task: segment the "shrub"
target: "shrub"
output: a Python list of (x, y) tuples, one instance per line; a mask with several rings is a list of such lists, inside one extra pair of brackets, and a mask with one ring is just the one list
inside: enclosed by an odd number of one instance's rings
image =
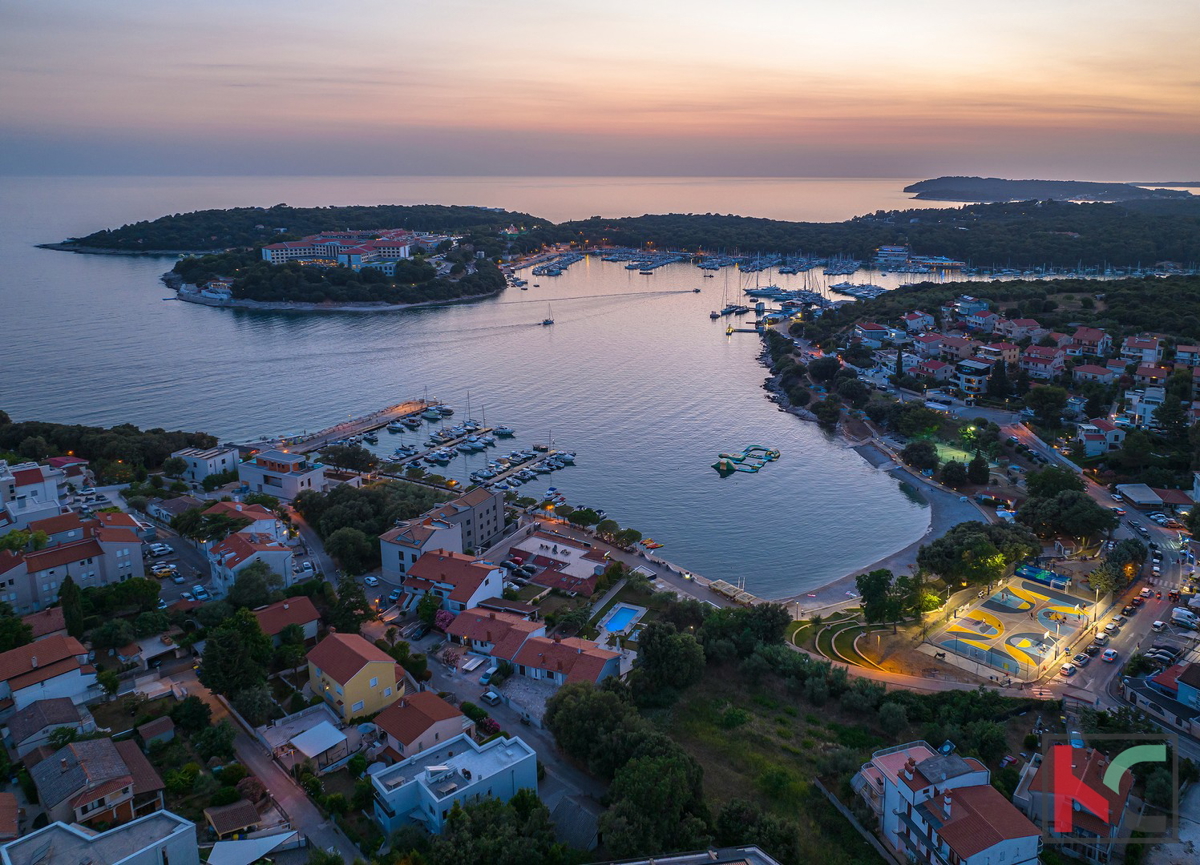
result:
[(218, 777), (222, 785), (232, 787), (237, 785), (241, 780), (249, 775), (249, 771), (242, 765), (238, 763), (234, 763), (225, 766), (220, 769)]
[(357, 778), (361, 776), (366, 770), (368, 761), (364, 754), (358, 753), (353, 756), (348, 762), (347, 767), (351, 775)]
[(726, 729), (733, 729), (748, 723), (750, 716), (745, 710), (735, 707), (730, 707), (725, 710), (720, 719), (720, 726)]
[(209, 800), (210, 807), (216, 807), (231, 804), (240, 800), (242, 796), (234, 786), (223, 786), (216, 791)]
[(460, 707), (460, 711), (467, 717), (478, 724), (488, 717), (488, 712), (470, 701), (464, 701)]

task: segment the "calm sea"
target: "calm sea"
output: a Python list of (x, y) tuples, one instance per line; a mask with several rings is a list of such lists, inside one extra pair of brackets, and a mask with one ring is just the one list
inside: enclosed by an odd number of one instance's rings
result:
[[(549, 440), (578, 452), (578, 465), (530, 486), (537, 493), (553, 483), (574, 503), (592, 506), (664, 543), (661, 555), (711, 578), (745, 579), (748, 589), (767, 598), (795, 594), (864, 566), (920, 537), (929, 513), (905, 497), (893, 480), (807, 423), (780, 412), (764, 398), (759, 338), (752, 334), (724, 335), (725, 322), (708, 319), (725, 291), (738, 297), (748, 278), (732, 274), (705, 280), (694, 266), (672, 265), (646, 277), (617, 264), (587, 260), (525, 292), (511, 289), (499, 298), (451, 307), (379, 314), (282, 314), (219, 310), (171, 301), (159, 278), (172, 261), (72, 254), (36, 249), (34, 245), (168, 213), (207, 207), (432, 202), (510, 207), (554, 219), (653, 212), (719, 212), (802, 220), (835, 220), (878, 209), (912, 205), (900, 190), (909, 180), (558, 178), (0, 178), (0, 300), (6, 325), (1, 332), (0, 406), (15, 418), (207, 430), (227, 440), (314, 429), (427, 391), (466, 415), (468, 394), (473, 415), (518, 429), (513, 447)], [(784, 456), (758, 474), (721, 478), (709, 467), (719, 453), (756, 443), (778, 447)], [(480, 455), (455, 459), (446, 473), (463, 478), (487, 459)], [(381, 452), (414, 439), (381, 433)], [(555, 326), (538, 326), (550, 309)]]

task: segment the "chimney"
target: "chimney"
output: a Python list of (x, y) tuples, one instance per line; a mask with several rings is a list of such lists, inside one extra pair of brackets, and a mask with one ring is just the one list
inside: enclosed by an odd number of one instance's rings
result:
[(486, 642), (492, 642), (492, 634), (490, 630), (486, 630)]
[(37, 656), (31, 656), (30, 663), (32, 668), (37, 668), (38, 662)]
[(951, 811), (952, 799), (950, 789), (944, 791), (942, 807), (944, 818), (948, 821), (951, 817)]
[(557, 660), (557, 670), (561, 672), (563, 669), (563, 664), (561, 660)]
[(489, 618), (494, 620), (496, 616), (494, 610), (493, 612), (489, 612)]
[(242, 511), (242, 505), (240, 502), (235, 504), (235, 510), (239, 512)]
[(289, 609), (289, 603), (285, 600), (283, 607), (284, 611)]
[(60, 767), (62, 772), (66, 772), (68, 769), (68, 760), (64, 757), (60, 759)]
[(910, 781), (914, 779), (914, 775), (913, 771), (915, 767), (915, 761), (911, 756), (904, 765), (903, 772), (905, 779)]

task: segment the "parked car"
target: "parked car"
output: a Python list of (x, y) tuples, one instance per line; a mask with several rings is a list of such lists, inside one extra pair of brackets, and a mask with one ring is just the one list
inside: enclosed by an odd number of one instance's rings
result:
[(1154, 621), (1151, 627), (1154, 632), (1160, 632), (1164, 631), (1166, 626), (1165, 622), (1161, 621)]
[(501, 562), (501, 567), (510, 570), (514, 570), (518, 568), (518, 564), (510, 560), (505, 560)]
[(395, 588), (388, 596), (389, 603), (393, 604), (400, 600), (403, 596), (403, 590), (399, 588)]
[(184, 592), (180, 595), (182, 600), (190, 602), (195, 600), (194, 596), (188, 592)]
[(175, 571), (171, 578), (173, 583), (177, 585), (181, 585), (185, 583), (185, 579), (183, 575)]
[(1122, 608), (1122, 615), (1127, 617), (1133, 615), (1136, 611), (1136, 607), (1132, 605), (1127, 605)]
[(376, 577), (370, 575), (363, 578), (364, 584), (370, 587), (375, 587), (379, 585), (379, 579)]
[(536, 573), (536, 568), (531, 565), (523, 565), (516, 569), (516, 573), (520, 574), (527, 577), (533, 577)]
[(202, 585), (195, 585), (192, 590), (192, 594), (195, 599), (202, 602), (208, 600), (211, 596), (207, 589)]
[(157, 558), (173, 554), (173, 549), (169, 546), (165, 544), (156, 544), (151, 545), (149, 548), (150, 556)]
[(1081, 652), (1073, 657), (1072, 662), (1078, 666), (1083, 667), (1090, 663), (1091, 657), (1084, 652)]
[(1125, 516), (1127, 512), (1123, 509), (1112, 505), (1109, 509), (1113, 512), (1119, 516)]
[(1143, 598), (1150, 598), (1153, 594), (1153, 590), (1148, 587), (1144, 587), (1140, 592), (1140, 596)]
[(1093, 643), (1088, 646), (1084, 649), (1084, 653), (1090, 656), (1094, 656), (1101, 651), (1101, 647)]
[(481, 697), (482, 701), (491, 706), (498, 705), (501, 701), (500, 696), (494, 691), (488, 690)]
[(1112, 634), (1116, 633), (1119, 629), (1119, 624), (1114, 621), (1110, 621), (1104, 625), (1104, 631), (1108, 634)]
[(1102, 647), (1107, 645), (1110, 639), (1110, 633), (1101, 632), (1096, 634), (1094, 638), (1094, 643)]
[(430, 625), (422, 624), (414, 630), (410, 639), (415, 641), (424, 638), (430, 631)]
[(1117, 649), (1109, 648), (1102, 653), (1102, 660), (1105, 662), (1111, 663), (1116, 661), (1118, 656)]
[(1068, 678), (1074, 675), (1077, 671), (1077, 667), (1071, 663), (1065, 663), (1060, 669), (1060, 673), (1064, 678)]
[(1145, 602), (1144, 598), (1140, 596), (1134, 597), (1131, 601), (1131, 605), (1136, 608), (1143, 606)]
[(1077, 730), (1071, 730), (1069, 733), (1069, 742), (1072, 748), (1084, 748), (1085, 744), (1081, 732)]
[(493, 676), (498, 670), (495, 666), (485, 671), (481, 676), (478, 683), (485, 686), (489, 684)]

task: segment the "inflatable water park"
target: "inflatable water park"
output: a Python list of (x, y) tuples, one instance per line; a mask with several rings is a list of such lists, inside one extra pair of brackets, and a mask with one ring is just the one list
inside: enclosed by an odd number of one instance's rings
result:
[(712, 466), (722, 477), (729, 476), (735, 472), (756, 473), (768, 463), (777, 460), (781, 455), (778, 449), (762, 445), (754, 444), (745, 447), (741, 453), (720, 453), (717, 460)]

